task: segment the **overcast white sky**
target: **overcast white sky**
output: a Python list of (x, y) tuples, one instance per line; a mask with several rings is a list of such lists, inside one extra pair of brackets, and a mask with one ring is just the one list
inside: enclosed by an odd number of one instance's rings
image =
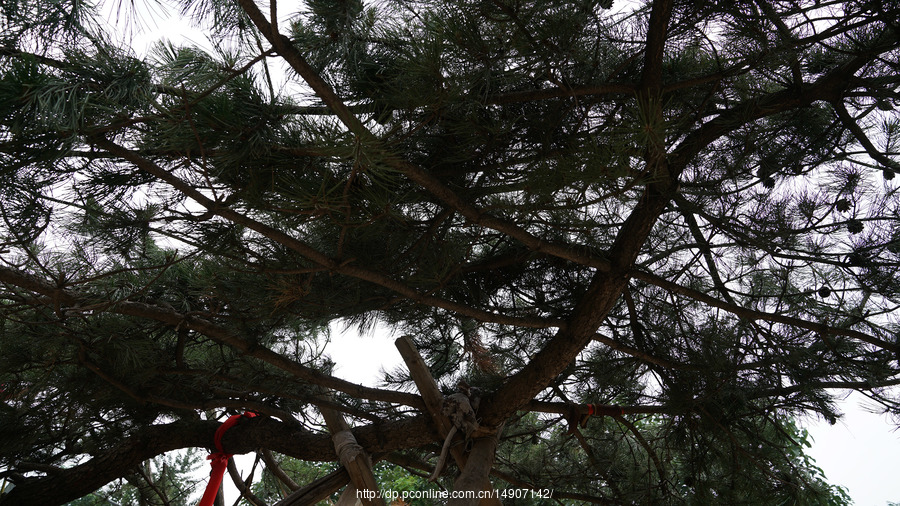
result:
[(870, 405), (862, 395), (854, 393), (843, 402), (842, 407), (845, 414), (834, 427), (823, 421), (817, 422), (811, 421), (806, 424), (814, 442), (808, 452), (815, 460), (817, 465), (824, 470), (829, 482), (845, 486), (857, 506), (883, 506), (889, 502), (900, 503), (900, 480), (897, 475), (900, 470), (900, 432), (888, 417), (870, 412), (865, 406)]
[[(900, 481), (897, 477), (900, 469), (900, 433), (887, 417), (871, 413), (862, 407), (865, 400), (861, 395), (850, 396), (842, 405), (845, 415), (834, 427), (823, 421), (808, 420), (805, 424), (813, 439), (813, 446), (808, 452), (824, 471), (829, 482), (846, 487), (857, 506), (884, 506), (890, 502), (900, 503)], [(133, 40), (133, 48), (139, 54), (144, 54), (152, 42), (164, 39), (177, 43), (188, 42), (209, 47), (205, 37), (193, 29), (188, 22), (177, 16), (167, 16), (161, 6), (152, 0), (107, 0), (107, 7), (112, 14), (107, 18), (116, 26), (127, 31), (126, 38)], [(336, 334), (327, 351), (338, 365), (335, 374), (343, 379), (374, 386), (382, 376), (379, 372), (384, 369), (390, 370), (402, 362), (393, 344), (394, 337), (383, 331), (361, 337), (352, 332)], [(116, 17), (113, 12), (117, 3), (136, 6), (141, 22), (127, 24), (115, 23)], [(233, 488), (226, 491), (228, 499), (225, 504), (232, 504), (236, 493)], [(293, 12), (286, 5), (279, 12)], [(372, 357), (381, 357), (380, 362)]]

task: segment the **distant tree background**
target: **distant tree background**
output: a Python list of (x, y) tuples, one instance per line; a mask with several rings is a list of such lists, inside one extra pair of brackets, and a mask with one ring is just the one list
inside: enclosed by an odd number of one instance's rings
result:
[[(835, 396), (854, 389), (898, 417), (900, 212), (895, 175), (900, 168), (900, 6), (894, 2), (694, 1), (659, 0), (635, 5), (598, 1), (486, 0), (310, 0), (294, 6), (245, 0), (184, 0), (176, 5), (213, 43), (213, 49), (162, 43), (140, 57), (107, 31), (95, 4), (82, 0), (21, 0), (0, 3), (0, 471), (11, 488), (0, 504), (61, 504), (87, 497), (108, 483), (128, 483), (154, 503), (178, 504), (181, 485), (167, 483), (159, 466), (173, 450), (213, 447), (213, 435), (226, 414), (257, 412), (224, 436), (227, 452), (269, 452), (303, 488), (321, 465), (342, 473), (324, 417), (341, 415), (389, 488), (402, 473), (431, 474), (444, 439), (441, 424), (406, 370), (392, 371), (381, 385), (358, 385), (333, 377), (327, 343), (334, 324), (366, 331), (378, 325), (410, 338), (445, 396), (478, 387), (477, 430), (460, 440), (439, 481), (441, 488), (552, 489), (557, 499), (506, 499), (504, 503), (834, 504), (847, 500), (804, 455), (805, 435), (794, 422), (805, 415), (836, 421)], [(264, 504), (288, 490), (252, 484)]]
[(70, 506), (147, 505), (184, 506), (195, 505), (198, 497), (196, 489), (204, 486), (197, 472), (202, 459), (194, 449), (187, 452), (171, 452), (145, 461), (125, 475), (99, 491), (70, 502)]

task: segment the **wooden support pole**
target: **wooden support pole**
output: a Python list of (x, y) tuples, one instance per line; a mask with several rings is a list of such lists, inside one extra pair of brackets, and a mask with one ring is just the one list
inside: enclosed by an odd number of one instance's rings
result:
[(385, 506), (384, 500), (377, 494), (378, 486), (374, 476), (371, 459), (364, 450), (357, 442), (351, 431), (349, 426), (341, 414), (334, 410), (325, 408), (320, 408), (327, 427), (332, 434), (336, 452), (342, 464), (347, 470), (354, 489), (353, 496), (357, 495), (355, 490), (367, 492), (361, 496), (361, 501), (364, 505)]
[[(424, 361), (409, 336), (402, 336), (394, 341), (397, 348), (406, 364), (424, 402), (429, 415), (433, 421), (441, 437), (446, 438), (453, 426), (450, 421), (442, 412), (444, 398)], [(469, 472), (467, 456), (459, 445), (450, 446), (450, 452), (462, 472), (461, 479), (468, 474), (482, 476), (481, 470), (486, 464), (488, 473), (492, 466), (497, 442), (496, 437), (484, 438), (493, 441), (493, 446), (489, 446), (487, 442), (481, 443), (482, 439), (477, 440), (469, 457), (480, 459)], [(487, 473), (482, 473), (485, 479), (477, 482), (477, 490), (494, 491), (488, 477)], [(480, 501), (482, 505), (498, 506), (502, 504), (498, 497), (490, 497)], [(469, 477), (463, 486), (475, 486)], [(482, 445), (488, 445), (480, 449), (476, 455), (475, 449)], [(476, 499), (473, 504), (480, 504)]]
[(358, 489), (355, 487), (353, 483), (350, 483), (341, 495), (336, 505), (334, 506), (357, 506), (362, 503), (363, 499), (359, 498), (357, 492)]
[(348, 472), (345, 468), (341, 467), (329, 474), (312, 482), (304, 487), (292, 493), (287, 497), (278, 502), (273, 506), (312, 506), (325, 499), (338, 490), (346, 485), (350, 482), (350, 477)]
[[(400, 353), (425, 404), (428, 414), (431, 418), (441, 438), (446, 438), (452, 426), (449, 420), (442, 413), (443, 397), (427, 366), (410, 338), (405, 335), (395, 340), (395, 345)], [(450, 452), (460, 469), (463, 469), (466, 463), (466, 454), (457, 446), (451, 446)]]

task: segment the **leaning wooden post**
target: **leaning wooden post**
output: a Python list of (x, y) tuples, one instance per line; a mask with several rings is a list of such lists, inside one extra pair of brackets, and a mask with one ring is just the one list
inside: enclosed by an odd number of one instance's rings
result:
[[(409, 336), (402, 336), (394, 341), (397, 348), (406, 364), (423, 400), (429, 415), (434, 423), (441, 438), (445, 439), (451, 431), (455, 431), (455, 427), (442, 412), (444, 398), (425, 363)], [(476, 473), (481, 476), (481, 468), (486, 461), (489, 472), (493, 459), (493, 455), (496, 448), (496, 438), (489, 452), (485, 452), (481, 441), (476, 441), (471, 455), (478, 459), (489, 458), (477, 464), (470, 471), (466, 455), (459, 446), (450, 446), (450, 452), (458, 466), (462, 470), (462, 474), (456, 483), (457, 486), (476, 487), (469, 490), (494, 492), (490, 480), (473, 480), (469, 478), (461, 483), (462, 478)], [(481, 499), (480, 504), (489, 505), (498, 506), (502, 504), (498, 497), (492, 497)], [(476, 498), (473, 504), (479, 504)]]
[(357, 506), (362, 503), (365, 499), (361, 497), (358, 497), (358, 490), (355, 485), (351, 482), (344, 490), (335, 506)]
[[(344, 418), (335, 410), (324, 408), (319, 409), (331, 434), (335, 449), (342, 465), (346, 468), (351, 480), (351, 486), (348, 486), (341, 498), (341, 505), (346, 500), (348, 504), (355, 504), (355, 498), (359, 497), (360, 501), (365, 505), (384, 506), (384, 501), (378, 493), (378, 486), (373, 473), (371, 461), (365, 451), (357, 442)], [(357, 490), (364, 493), (358, 495)]]
[(274, 506), (312, 506), (326, 499), (336, 491), (350, 483), (349, 473), (343, 466), (326, 475), (293, 492), (287, 497), (276, 503)]
[[(409, 336), (402, 336), (395, 340), (395, 345), (400, 353), (425, 404), (426, 409), (442, 439), (446, 437), (453, 427), (450, 421), (442, 414), (443, 396), (421, 356)], [(460, 469), (464, 468), (466, 461), (466, 457), (463, 451), (455, 445), (450, 451)]]

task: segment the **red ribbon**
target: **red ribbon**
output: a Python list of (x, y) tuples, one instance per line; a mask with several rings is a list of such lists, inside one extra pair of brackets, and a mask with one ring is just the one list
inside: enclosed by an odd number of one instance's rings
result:
[(217, 451), (206, 458), (211, 461), (212, 468), (209, 481), (205, 492), (198, 505), (199, 506), (213, 506), (216, 497), (220, 488), (228, 462), (232, 455), (224, 452), (221, 441), (223, 436), (229, 429), (238, 423), (240, 419), (244, 417), (251, 418), (257, 415), (251, 412), (246, 412), (241, 415), (234, 415), (228, 418), (217, 430), (214, 437), (214, 446)]
[(620, 406), (610, 405), (603, 405), (587, 404), (588, 416), (621, 416), (625, 414), (624, 408)]

